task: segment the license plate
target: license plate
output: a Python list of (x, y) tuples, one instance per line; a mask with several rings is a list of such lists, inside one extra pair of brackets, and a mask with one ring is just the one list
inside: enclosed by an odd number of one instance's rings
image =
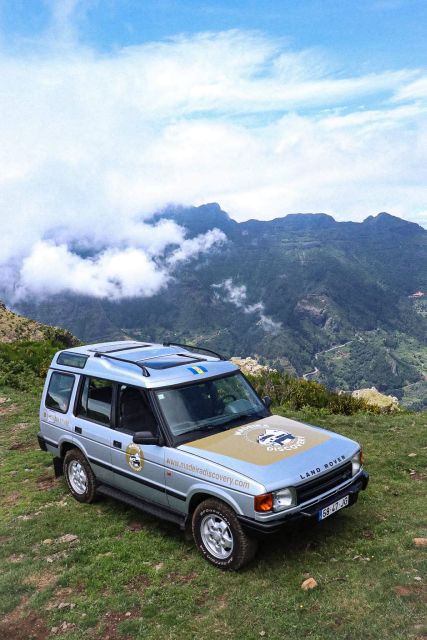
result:
[(318, 512), (318, 520), (322, 520), (330, 516), (339, 510), (349, 505), (349, 497), (348, 495), (326, 507)]

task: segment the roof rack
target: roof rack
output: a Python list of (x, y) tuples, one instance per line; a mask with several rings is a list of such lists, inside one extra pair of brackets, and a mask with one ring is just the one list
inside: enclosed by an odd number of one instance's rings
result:
[(165, 342), (164, 341), (163, 346), (169, 347), (171, 346), (175, 346), (183, 348), (190, 350), (202, 351), (206, 353), (210, 354), (220, 359), (221, 360), (226, 360), (226, 358), (222, 355), (216, 352), (209, 349), (197, 346), (173, 342)]
[(110, 355), (109, 353), (97, 352), (95, 354), (94, 352), (94, 357), (104, 357), (109, 359), (134, 365), (140, 368), (142, 371), (144, 377), (150, 377), (150, 374), (148, 370), (145, 366), (138, 362), (129, 360), (115, 356)]
[(90, 349), (88, 350), (96, 354), (97, 353), (107, 354), (112, 353), (136, 349), (144, 348), (150, 346), (152, 346), (148, 343), (132, 343), (132, 346), (123, 347), (119, 348), (115, 347), (111, 349), (105, 350), (101, 352), (96, 349)]

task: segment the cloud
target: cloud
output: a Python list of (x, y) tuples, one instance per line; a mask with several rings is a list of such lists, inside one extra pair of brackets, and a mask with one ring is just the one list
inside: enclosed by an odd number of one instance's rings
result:
[(182, 245), (168, 257), (166, 262), (168, 266), (175, 266), (177, 263), (193, 259), (204, 253), (208, 253), (212, 247), (217, 247), (226, 241), (226, 235), (220, 230), (215, 228), (194, 238), (185, 240), (180, 244)]
[(17, 299), (36, 293), (40, 296), (55, 294), (63, 290), (98, 297), (106, 297), (113, 299), (130, 296), (148, 296), (156, 293), (168, 283), (168, 272), (161, 268), (142, 251), (137, 249), (109, 250), (101, 253), (95, 258), (83, 258), (70, 251), (65, 244), (55, 245), (45, 242), (38, 242), (33, 248), (31, 254), (24, 259), (20, 273), (19, 283), (16, 293)]
[[(102, 298), (107, 297), (111, 300), (116, 300), (126, 297), (148, 297), (157, 293), (167, 286), (173, 275), (173, 267), (182, 262), (193, 259), (201, 254), (206, 253), (226, 240), (225, 235), (217, 228), (191, 239), (183, 240), (179, 248), (174, 251), (166, 258), (153, 254), (154, 245), (149, 246), (149, 250), (134, 247), (122, 249), (115, 248), (107, 249), (91, 257), (84, 257), (71, 251), (66, 244), (56, 244), (44, 241), (37, 242), (33, 247), (30, 254), (23, 259), (16, 282), (14, 294), (14, 300), (26, 298), (33, 294), (43, 297), (64, 291)], [(167, 227), (168, 221), (162, 222), (159, 226), (163, 228)], [(162, 249), (166, 248), (167, 244), (164, 239)]]
[[(176, 262), (211, 250), (224, 239), (212, 233), (195, 242), (186, 238), (185, 230), (172, 221), (151, 222), (150, 216), (170, 203), (196, 205), (217, 200), (235, 219), (269, 219), (289, 212), (325, 211), (339, 218), (359, 220), (382, 209), (427, 225), (427, 212), (424, 168), (427, 163), (427, 137), (426, 72), (421, 69), (401, 69), (358, 75), (347, 75), (318, 50), (291, 50), (282, 42), (257, 33), (234, 31), (198, 34), (122, 48), (102, 54), (78, 43), (78, 19), (88, 6), (76, 0), (52, 3), (52, 23), (42, 39), (26, 47), (0, 50), (0, 267), (7, 284), (22, 293), (50, 289), (43, 271), (43, 252), (57, 265), (60, 255), (70, 274), (57, 279), (67, 288), (81, 287), (86, 277), (92, 289), (117, 297), (135, 291), (148, 296), (151, 285), (138, 285), (131, 264), (133, 256), (155, 288), (165, 286)], [(112, 273), (103, 279), (102, 268)]]
[(247, 289), (245, 285), (235, 285), (232, 278), (229, 278), (220, 283), (213, 284), (214, 294), (216, 298), (232, 304), (243, 311), (246, 314), (255, 314), (259, 316), (259, 320), (255, 323), (262, 327), (267, 332), (275, 332), (281, 328), (281, 323), (275, 321), (264, 313), (265, 309), (264, 305), (261, 301), (253, 304), (247, 304)]

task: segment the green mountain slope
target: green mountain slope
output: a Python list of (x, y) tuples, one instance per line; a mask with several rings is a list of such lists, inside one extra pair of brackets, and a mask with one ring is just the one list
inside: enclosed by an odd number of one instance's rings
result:
[[(313, 370), (315, 378), (337, 388), (350, 388), (375, 385), (382, 391), (404, 397), (406, 387), (421, 384), (421, 398), (416, 398), (417, 406), (427, 404), (422, 382), (427, 372), (424, 355), (427, 332), (427, 316), (425, 302), (408, 297), (418, 290), (427, 292), (427, 231), (421, 227), (384, 213), (368, 218), (362, 223), (340, 222), (325, 214), (296, 214), (266, 222), (253, 220), (242, 223), (235, 222), (214, 203), (195, 208), (170, 209), (154, 217), (167, 217), (186, 227), (189, 238), (216, 227), (226, 234), (227, 242), (212, 253), (180, 265), (169, 287), (151, 298), (123, 300), (119, 302), (85, 298), (63, 294), (36, 304), (25, 302), (19, 308), (31, 317), (66, 327), (84, 340), (112, 338), (124, 335), (151, 340), (175, 339), (196, 341), (231, 354), (260, 356), (299, 377)], [(351, 355), (339, 361), (323, 356), (320, 352), (352, 340)]]

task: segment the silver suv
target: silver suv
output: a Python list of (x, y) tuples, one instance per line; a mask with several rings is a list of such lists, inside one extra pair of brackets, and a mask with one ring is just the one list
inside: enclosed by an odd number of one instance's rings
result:
[(192, 530), (195, 542), (206, 559), (222, 569), (238, 569), (254, 556), (259, 535), (277, 532), (288, 523), (300, 519), (322, 520), (356, 502), (359, 491), (367, 487), (368, 475), (364, 469), (360, 446), (352, 440), (322, 429), (271, 414), (269, 398), (260, 399), (236, 365), (211, 351), (179, 344), (156, 344), (126, 341), (91, 345), (64, 350), (55, 355), (49, 369), (41, 402), (39, 446), (53, 454), (56, 475), (64, 475), (71, 493), (79, 502), (92, 502), (97, 495), (106, 495)]

